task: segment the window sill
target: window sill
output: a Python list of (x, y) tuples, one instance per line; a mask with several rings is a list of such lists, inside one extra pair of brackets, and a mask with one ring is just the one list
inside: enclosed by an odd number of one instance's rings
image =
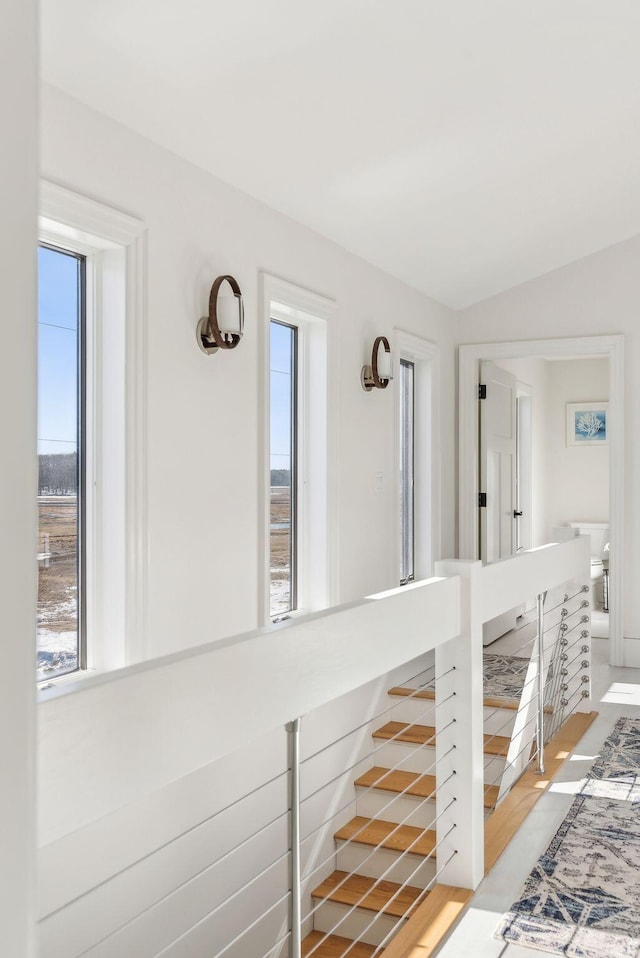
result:
[(40, 680), (36, 686), (38, 702), (47, 700), (50, 696), (49, 694), (62, 687), (68, 687), (76, 685), (80, 686), (83, 682), (97, 674), (96, 669), (85, 669), (52, 678)]

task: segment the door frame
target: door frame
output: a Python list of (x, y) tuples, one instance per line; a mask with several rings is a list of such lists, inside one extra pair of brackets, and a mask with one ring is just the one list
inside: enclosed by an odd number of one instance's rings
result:
[(609, 359), (609, 486), (610, 570), (610, 618), (609, 661), (612, 666), (624, 666), (623, 598), (624, 528), (624, 337), (620, 335), (558, 339), (466, 344), (459, 346), (459, 468), (458, 493), (459, 558), (474, 559), (478, 557), (478, 513), (477, 506), (479, 467), (478, 414), (479, 360), (518, 359), (522, 358), (567, 359), (603, 357)]

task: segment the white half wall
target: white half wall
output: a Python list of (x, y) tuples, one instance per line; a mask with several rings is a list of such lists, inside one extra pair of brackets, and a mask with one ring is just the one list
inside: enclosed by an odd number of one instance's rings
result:
[[(373, 339), (398, 327), (439, 344), (441, 352), (441, 435), (442, 554), (454, 554), (455, 504), (454, 314), (333, 244), (130, 131), (51, 88), (45, 88), (42, 106), (42, 176), (142, 219), (148, 228), (148, 432), (146, 443), (148, 486), (148, 646), (152, 657), (253, 629), (258, 623), (259, 560), (264, 553), (259, 531), (260, 365), (258, 328), (259, 274), (262, 270), (337, 301), (329, 332), (334, 365), (330, 372), (336, 415), (334, 474), (329, 477), (337, 501), (335, 593), (333, 603), (346, 602), (397, 584), (394, 543), (396, 462), (394, 452), (395, 406), (393, 388), (366, 394), (360, 386), (360, 369), (370, 356)], [(211, 281), (222, 272), (234, 275), (243, 289), (247, 332), (238, 350), (206, 358), (196, 345), (195, 328), (207, 305)], [(256, 144), (256, 163), (261, 153), (269, 144)], [(375, 476), (383, 473), (382, 488), (377, 490)], [(375, 544), (367, 533), (376, 529)]]
[(0, 792), (0, 935), (2, 955), (29, 958), (34, 955), (35, 847), (35, 697), (36, 525), (37, 466), (36, 457), (36, 244), (38, 47), (36, 0), (8, 0), (0, 5), (0, 122), (4, 137), (0, 154), (0, 209), (3, 213), (0, 234), (0, 285), (2, 296), (4, 342), (0, 355), (0, 424), (3, 466), (0, 472), (0, 495), (3, 506), (0, 560), (0, 605), (2, 609), (2, 660), (4, 680), (0, 704), (2, 786)]
[[(633, 438), (640, 427), (640, 391), (637, 374), (640, 363), (640, 340), (638, 319), (640, 315), (640, 237), (636, 237), (463, 310), (458, 315), (458, 339), (460, 343), (472, 343), (550, 339), (623, 334), (625, 338), (625, 486), (624, 511), (625, 538), (624, 549), (624, 634), (628, 637), (640, 638), (640, 595), (636, 586), (640, 573), (640, 505), (636, 494), (640, 484), (640, 448)], [(636, 664), (640, 657), (624, 654), (627, 664)]]

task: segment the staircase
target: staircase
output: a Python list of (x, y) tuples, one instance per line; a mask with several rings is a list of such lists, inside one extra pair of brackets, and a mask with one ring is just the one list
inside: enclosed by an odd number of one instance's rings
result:
[[(398, 931), (413, 909), (431, 893), (426, 890), (437, 873), (436, 834), (434, 828), (436, 778), (427, 771), (435, 766), (435, 727), (423, 723), (425, 715), (432, 717), (435, 693), (423, 675), (414, 687), (394, 687), (388, 691), (391, 719), (372, 732), (375, 764), (354, 780), (357, 815), (334, 833), (336, 849), (335, 870), (313, 890), (314, 930), (303, 941), (303, 955), (318, 958), (362, 958), (383, 953), (376, 947), (387, 943), (394, 929)], [(484, 701), (485, 727), (485, 815), (489, 815), (496, 804), (518, 706), (518, 698), (487, 696)]]

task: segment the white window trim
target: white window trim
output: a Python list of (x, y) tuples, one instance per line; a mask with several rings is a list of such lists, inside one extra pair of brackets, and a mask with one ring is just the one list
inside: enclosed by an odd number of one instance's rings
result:
[[(104, 504), (101, 498), (106, 473), (100, 452), (102, 440), (100, 411), (88, 396), (88, 412), (95, 441), (87, 448), (88, 471), (91, 475), (93, 503), (87, 529), (90, 570), (88, 587), (92, 591), (93, 607), (87, 624), (89, 667), (99, 671), (133, 663), (148, 658), (147, 627), (147, 541), (146, 481), (147, 469), (146, 434), (147, 410), (146, 332), (146, 227), (143, 221), (43, 179), (40, 184), (39, 239), (89, 256), (87, 291), (94, 313), (94, 328), (87, 333), (96, 336), (88, 377), (93, 380), (92, 396), (101, 395), (101, 361), (94, 361), (101, 348), (103, 314), (118, 298), (118, 311), (124, 310), (124, 403), (123, 478), (124, 504), (122, 520), (122, 545), (124, 572), (119, 584), (123, 609), (124, 635), (109, 636), (108, 647), (102, 634), (103, 578), (102, 557), (104, 546), (101, 522)], [(46, 683), (52, 685), (82, 679), (87, 674), (78, 672)]]
[[(414, 580), (432, 576), (434, 564), (441, 556), (440, 410), (440, 350), (436, 344), (396, 328), (393, 332), (393, 347), (394, 377), (399, 382), (401, 358), (414, 363), (415, 416), (414, 425), (415, 440), (414, 485)], [(396, 578), (398, 578), (401, 565), (401, 519), (400, 482), (395, 482), (394, 534)], [(400, 390), (395, 389), (395, 464), (400, 462)], [(430, 411), (430, 415), (424, 416), (424, 407)], [(425, 497), (428, 509), (425, 513)]]
[[(263, 413), (260, 425), (261, 500), (260, 507), (261, 544), (259, 550), (258, 582), (259, 586), (258, 607), (262, 625), (272, 622), (270, 611), (270, 323), (272, 318), (298, 327), (298, 361), (299, 377), (298, 410), (298, 500), (301, 506), (298, 530), (298, 609), (289, 615), (302, 614), (337, 604), (336, 565), (336, 472), (334, 431), (336, 422), (337, 392), (332, 372), (335, 368), (334, 324), (330, 321), (336, 309), (335, 301), (263, 272), (261, 278), (262, 320), (260, 324), (260, 349), (261, 363), (260, 394), (263, 398)], [(311, 446), (308, 437), (320, 437), (321, 448)], [(310, 493), (310, 478), (313, 474), (319, 485)], [(310, 494), (313, 500), (312, 507), (308, 506)], [(324, 342), (323, 356), (318, 354)], [(322, 422), (314, 421), (319, 416)]]

